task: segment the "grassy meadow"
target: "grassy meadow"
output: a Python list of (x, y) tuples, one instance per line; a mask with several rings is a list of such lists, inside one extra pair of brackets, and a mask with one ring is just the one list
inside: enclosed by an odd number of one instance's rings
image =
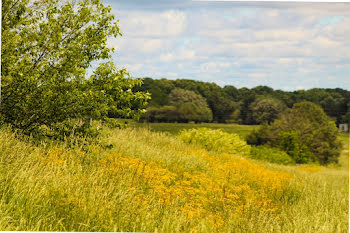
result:
[(312, 165), (284, 166), (246, 159), (238, 154), (228, 154), (208, 151), (198, 146), (186, 144), (175, 136), (181, 128), (202, 127), (221, 128), (228, 132), (234, 132), (243, 137), (255, 127), (232, 125), (210, 124), (151, 124), (151, 132), (141, 124), (129, 123), (132, 127), (125, 129), (104, 129), (101, 138), (102, 145), (88, 145), (84, 147), (68, 147), (63, 144), (49, 144), (35, 145), (18, 137), (8, 130), (1, 130), (0, 138), (0, 230), (13, 231), (103, 231), (156, 232), (298, 232), (302, 233), (327, 232), (348, 232), (349, 174), (349, 139), (347, 134), (339, 134), (344, 143), (344, 150), (341, 155), (339, 165), (327, 167)]
[[(195, 128), (199, 128), (220, 129), (224, 131), (229, 133), (233, 133), (237, 134), (243, 138), (244, 138), (254, 129), (256, 129), (260, 126), (252, 125), (227, 124), (219, 123), (164, 123), (141, 123), (129, 120), (128, 123), (132, 128), (146, 128), (152, 131), (162, 132), (166, 132), (172, 135), (177, 135), (181, 130), (185, 130)], [(126, 122), (121, 120), (120, 120), (120, 122)]]

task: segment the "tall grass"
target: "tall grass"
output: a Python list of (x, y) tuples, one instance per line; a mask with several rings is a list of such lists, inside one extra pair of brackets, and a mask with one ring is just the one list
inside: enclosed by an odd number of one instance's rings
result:
[(327, 168), (284, 166), (253, 162), (236, 155), (223, 154), (205, 150), (184, 143), (174, 137), (162, 133), (150, 132), (144, 129), (126, 129), (122, 130), (107, 130), (102, 143), (111, 145), (108, 149), (95, 145), (86, 146), (84, 152), (79, 148), (70, 148), (63, 146), (38, 147), (18, 139), (9, 131), (0, 131), (0, 230), (59, 231), (125, 231), (176, 232), (348, 232), (348, 167)]

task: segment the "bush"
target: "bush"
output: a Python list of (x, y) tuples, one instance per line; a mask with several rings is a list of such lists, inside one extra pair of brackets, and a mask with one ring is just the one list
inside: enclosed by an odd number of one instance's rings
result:
[(124, 121), (124, 123), (120, 122), (119, 119), (111, 118), (107, 118), (103, 119), (103, 121), (101, 121), (103, 125), (111, 129), (122, 129), (127, 128), (128, 124), (127, 125), (127, 121)]
[[(100, 122), (96, 121), (90, 123), (90, 121), (77, 119), (72, 119), (56, 123), (49, 126), (44, 124), (36, 128), (32, 131), (30, 135), (33, 143), (35, 144), (37, 143), (41, 144), (43, 143), (47, 144), (58, 143), (64, 143), (67, 147), (78, 145), (81, 147), (85, 147), (89, 144), (101, 144), (100, 138), (100, 134), (102, 130), (102, 126)], [(24, 137), (23, 131), (18, 130)]]
[(283, 150), (289, 155), (298, 163), (305, 163), (316, 162), (317, 160), (309, 150), (306, 145), (299, 144), (299, 139), (298, 135), (295, 131), (292, 131), (288, 132), (281, 132), (280, 135), (280, 148)]
[(251, 145), (260, 145), (269, 144), (269, 142), (273, 139), (277, 139), (277, 135), (275, 135), (272, 131), (270, 126), (266, 123), (262, 125), (257, 129), (255, 129), (245, 138), (247, 139), (247, 143)]
[(272, 163), (283, 164), (285, 165), (290, 164), (294, 164), (295, 162), (287, 153), (276, 148), (273, 148), (268, 146), (264, 146), (260, 145), (262, 146), (254, 146), (251, 148), (251, 152), (250, 157), (253, 159), (267, 161)]
[(250, 146), (236, 134), (228, 133), (224, 132), (221, 130), (213, 130), (206, 128), (200, 128), (196, 129), (183, 130), (180, 132), (178, 137), (186, 143), (195, 144), (203, 147), (208, 150), (215, 151), (221, 153), (226, 153), (240, 155), (245, 156), (249, 156), (250, 152)]
[(289, 109), (280, 115), (278, 119), (273, 122), (270, 126), (266, 125), (262, 126), (258, 131), (252, 132), (252, 134), (248, 136), (248, 143), (254, 145), (267, 145), (279, 148), (284, 151), (298, 163), (304, 163), (315, 162), (325, 164), (337, 162), (342, 146), (338, 138), (338, 131), (335, 124), (325, 113), (322, 108), (310, 102), (302, 102), (294, 105), (292, 109)]

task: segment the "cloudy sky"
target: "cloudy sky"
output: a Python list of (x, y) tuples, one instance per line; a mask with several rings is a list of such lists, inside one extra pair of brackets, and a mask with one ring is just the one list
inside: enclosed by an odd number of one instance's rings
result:
[(106, 4), (111, 5), (114, 13), (119, 22), (123, 36), (111, 39), (108, 44), (116, 49), (113, 58), (118, 67), (126, 67), (133, 77), (146, 77), (175, 79), (182, 78), (214, 82), (221, 86), (230, 85), (249, 88), (261, 85), (267, 85), (277, 89), (287, 90), (306, 89), (315, 87), (330, 88), (338, 87), (350, 90), (350, 3), (295, 3), (287, 2), (283, 3), (251, 2), (219, 2), (175, 0), (148, 1), (140, 0), (105, 0)]

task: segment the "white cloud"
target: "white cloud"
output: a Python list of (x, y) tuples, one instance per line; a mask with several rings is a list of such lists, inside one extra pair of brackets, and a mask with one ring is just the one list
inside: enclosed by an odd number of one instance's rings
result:
[(171, 48), (171, 47), (173, 43), (171, 40), (167, 39), (163, 39), (143, 38), (132, 38), (122, 37), (119, 37), (115, 38), (110, 38), (107, 42), (108, 46), (111, 47), (115, 48), (115, 49), (117, 53), (122, 52), (126, 53), (124, 54), (131, 53), (133, 54), (138, 53), (143, 53), (147, 54), (156, 53), (161, 51), (167, 48)]
[(163, 54), (160, 55), (159, 60), (162, 62), (166, 62), (181, 61), (192, 60), (196, 59), (195, 53), (193, 50), (189, 50), (181, 49), (182, 50), (171, 52), (170, 52)]
[(166, 54), (161, 54), (160, 57), (160, 61), (164, 62), (168, 62), (174, 60), (174, 55), (172, 53), (168, 53)]
[(155, 37), (172, 37), (180, 35), (185, 29), (186, 25), (186, 15), (184, 12), (177, 10), (169, 10), (161, 13), (156, 12), (142, 11), (123, 11), (117, 12), (119, 16), (120, 21), (121, 29), (124, 35), (128, 37), (142, 36)]
[[(220, 9), (203, 8), (156, 10), (122, 10), (116, 11), (116, 17), (119, 18), (123, 37), (114, 39), (108, 41), (109, 45), (115, 48), (118, 55), (118, 63), (132, 64), (129, 70), (140, 76), (167, 77), (171, 78), (182, 77), (188, 77), (194, 79), (216, 80), (222, 84), (234, 84), (240, 86), (255, 86), (261, 83), (275, 87), (294, 89), (299, 85), (306, 88), (316, 85), (322, 85), (323, 80), (328, 80), (332, 76), (337, 83), (341, 80), (345, 81), (346, 71), (349, 75), (350, 45), (348, 41), (350, 37), (350, 4), (326, 4), (268, 3), (249, 8), (239, 7)], [(196, 38), (195, 42), (188, 43), (189, 38)]]
[(131, 73), (136, 73), (141, 71), (144, 67), (144, 65), (142, 64), (125, 64), (124, 66), (130, 74)]
[(221, 71), (218, 65), (214, 62), (206, 62), (208, 63), (201, 64), (200, 67), (200, 71), (204, 73), (217, 73)]
[(253, 78), (258, 79), (266, 78), (266, 74), (262, 73), (252, 73), (248, 74), (248, 76)]

